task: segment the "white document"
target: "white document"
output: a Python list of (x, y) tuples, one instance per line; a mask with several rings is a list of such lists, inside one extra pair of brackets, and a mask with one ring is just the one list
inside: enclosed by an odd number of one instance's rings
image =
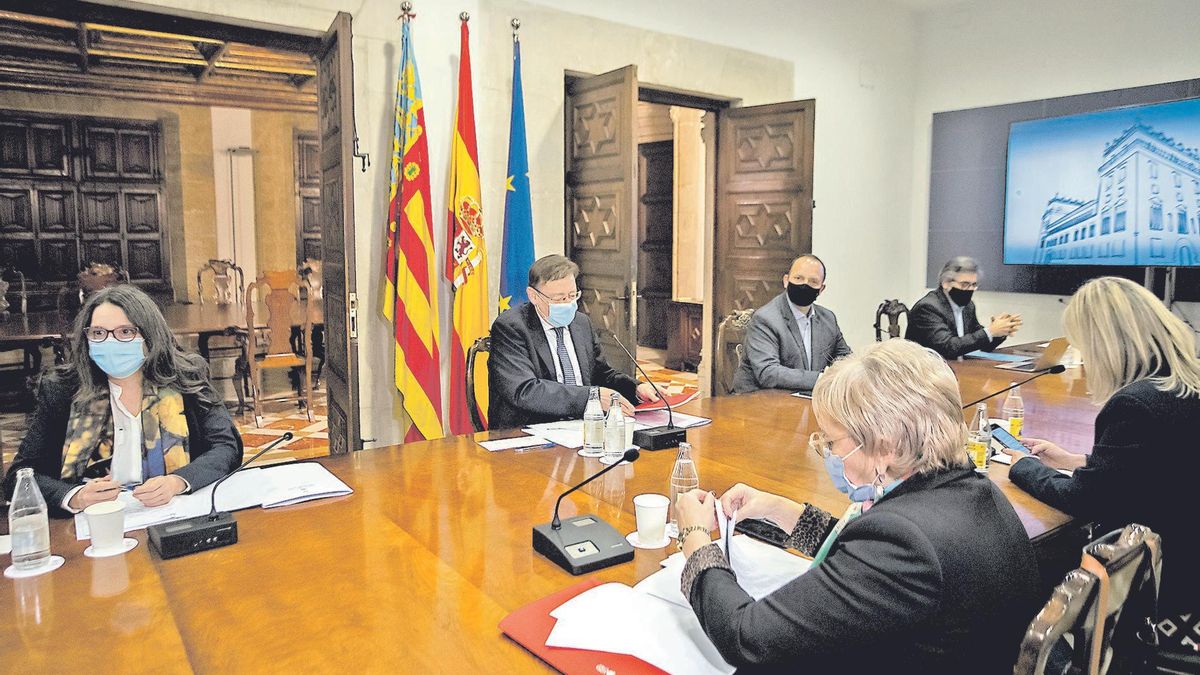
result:
[[(731, 564), (735, 572), (739, 586), (756, 600), (760, 600), (806, 572), (811, 567), (811, 561), (807, 559), (741, 534), (730, 537), (729, 545), (733, 552)], [(681, 606), (691, 606), (680, 590), (681, 580), (685, 559), (682, 553), (675, 553), (662, 562), (663, 569), (640, 582), (635, 588), (640, 591)]]
[(734, 668), (723, 660), (704, 632), (691, 609), (671, 604), (618, 583), (609, 583), (591, 589), (571, 599), (550, 613), (557, 620), (546, 642), (547, 646), (581, 649), (631, 655), (670, 673), (706, 673), (725, 674), (734, 672)]
[(583, 444), (583, 420), (568, 420), (535, 424), (522, 429), (525, 433), (540, 437), (548, 441), (567, 448), (581, 448)]
[(538, 436), (529, 435), (531, 436), (521, 436), (513, 438), (497, 440), (479, 441), (478, 444), (490, 452), (495, 452), (513, 449), (538, 447), (547, 443), (547, 440)]
[(803, 392), (798, 391), (791, 394), (791, 396), (808, 400), (812, 400), (812, 395), (803, 393)]
[[(353, 493), (351, 489), (321, 465), (314, 462), (297, 463), (244, 469), (232, 475), (222, 483), (217, 495), (216, 506), (219, 511), (233, 511), (265, 505), (280, 506), (330, 496)], [(129, 492), (119, 493), (118, 500), (126, 504), (124, 528), (126, 532), (143, 529), (149, 526), (208, 514), (211, 509), (213, 484), (190, 494), (176, 496), (168, 504), (158, 507), (146, 507)], [(79, 540), (89, 539), (90, 535), (86, 516), (82, 513), (75, 515), (75, 529)]]
[[(669, 417), (666, 410), (635, 412), (635, 419), (636, 427), (641, 429), (668, 425)], [(676, 428), (688, 428), (710, 424), (712, 419), (675, 412), (671, 417)]]

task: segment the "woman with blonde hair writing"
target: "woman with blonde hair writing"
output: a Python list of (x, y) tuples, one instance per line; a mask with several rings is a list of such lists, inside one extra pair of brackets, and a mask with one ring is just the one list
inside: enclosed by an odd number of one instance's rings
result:
[[(1064, 313), (1065, 336), (1082, 354), (1092, 399), (1103, 404), (1095, 423), (1095, 441), (1090, 455), (1071, 453), (1046, 440), (1027, 438), (1023, 441), (1032, 454), (1016, 456), (1009, 475), (1012, 482), (1044, 502), (1081, 519), (1095, 521), (1104, 533), (1136, 521), (1162, 536), (1163, 563), (1159, 604), (1163, 637), (1193, 646), (1200, 642), (1200, 575), (1200, 554), (1195, 544), (1197, 525), (1193, 483), (1200, 474), (1200, 448), (1197, 439), (1197, 424), (1200, 420), (1200, 370), (1194, 332), (1144, 287), (1122, 278), (1104, 277), (1087, 282), (1075, 293)], [(1070, 478), (1055, 469), (1073, 470)]]

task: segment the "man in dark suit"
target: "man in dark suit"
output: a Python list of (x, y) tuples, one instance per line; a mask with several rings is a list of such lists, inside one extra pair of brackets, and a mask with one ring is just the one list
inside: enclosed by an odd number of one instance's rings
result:
[(976, 261), (970, 257), (958, 256), (945, 263), (939, 277), (940, 287), (931, 291), (916, 303), (909, 312), (905, 338), (932, 349), (947, 359), (955, 359), (975, 350), (992, 351), (1020, 328), (1022, 321), (1019, 315), (1005, 313), (991, 318), (990, 324), (985, 327), (977, 319), (975, 306), (972, 300), (973, 293), (978, 289), (979, 267)]
[(537, 260), (529, 270), (528, 303), (500, 314), (491, 327), (491, 347), (488, 360), (489, 380), (489, 429), (503, 429), (556, 420), (582, 418), (591, 386), (600, 387), (602, 409), (607, 412), (613, 392), (621, 395), (620, 404), (625, 414), (633, 414), (633, 402), (658, 399), (652, 387), (612, 368), (605, 360), (589, 318), (575, 311), (580, 294), (575, 283), (580, 268), (562, 255), (550, 255)]
[(734, 376), (733, 389), (735, 393), (744, 393), (761, 389), (781, 389), (810, 392), (822, 371), (835, 360), (851, 353), (832, 311), (815, 304), (815, 300), (825, 287), (826, 269), (819, 257), (810, 254), (797, 257), (783, 279), (784, 292), (753, 313), (743, 345), (744, 356)]

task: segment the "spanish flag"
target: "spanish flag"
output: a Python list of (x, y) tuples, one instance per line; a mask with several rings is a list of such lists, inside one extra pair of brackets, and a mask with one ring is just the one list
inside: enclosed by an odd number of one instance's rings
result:
[(428, 151), (420, 83), (416, 67), (409, 22), (406, 18), (402, 31), (402, 47), (394, 109), (394, 136), (390, 169), (390, 185), (386, 249), (383, 315), (393, 323), (395, 344), (394, 378), (396, 386), (403, 398), (403, 407), (413, 423), (404, 437), (406, 441), (443, 438), (439, 363), (439, 319), (436, 262), (431, 211)]
[[(461, 49), (455, 130), (452, 141), (448, 202), (449, 212), (446, 275), (453, 288), (453, 321), (450, 363), (449, 429), (451, 434), (469, 433), (473, 430), (466, 405), (466, 353), (476, 340), (488, 334), (489, 325), (487, 256), (484, 237), (477, 149), (473, 105), (468, 26), (465, 19), (461, 25)], [(486, 424), (487, 400), (486, 358), (481, 354), (476, 364), (476, 372), (484, 375), (476, 378), (477, 395), (481, 416)]]

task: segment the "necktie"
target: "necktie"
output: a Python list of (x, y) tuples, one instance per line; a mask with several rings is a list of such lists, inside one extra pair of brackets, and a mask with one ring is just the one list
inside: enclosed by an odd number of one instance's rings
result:
[(557, 342), (557, 356), (563, 376), (563, 384), (576, 385), (575, 375), (569, 353), (566, 346), (563, 327), (556, 327), (554, 330), (556, 334)]

